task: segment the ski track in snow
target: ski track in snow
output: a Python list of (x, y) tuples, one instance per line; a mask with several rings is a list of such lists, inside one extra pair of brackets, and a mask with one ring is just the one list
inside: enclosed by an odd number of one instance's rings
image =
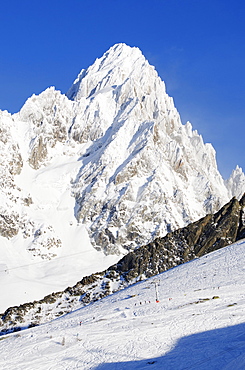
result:
[[(180, 266), (128, 288), (46, 324), (6, 336), (0, 342), (0, 368), (4, 370), (21, 370), (46, 369), (50, 370), (91, 369), (101, 370), (128, 369), (165, 369), (172, 370), (199, 369), (219, 369), (232, 370), (245, 368), (245, 325), (244, 321), (245, 303), (245, 281), (244, 277), (245, 267), (244, 252), (245, 242), (242, 241)], [(155, 303), (155, 284), (158, 280), (160, 303)]]

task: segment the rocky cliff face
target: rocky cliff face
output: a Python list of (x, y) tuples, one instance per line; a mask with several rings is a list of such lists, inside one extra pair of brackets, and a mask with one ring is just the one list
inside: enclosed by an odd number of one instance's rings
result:
[(0, 194), (1, 198), (0, 211), (0, 235), (9, 239), (16, 235), (21, 227), (20, 216), (15, 206), (20, 196), (20, 190), (16, 185), (14, 178), (15, 176), (20, 174), (23, 166), (23, 162), (18, 142), (13, 139), (12, 133), (15, 129), (14, 121), (11, 115), (6, 112), (0, 112), (0, 151), (1, 155), (0, 170)]
[(168, 234), (162, 238), (158, 238), (149, 244), (129, 253), (116, 264), (104, 271), (85, 277), (73, 287), (68, 287), (65, 291), (51, 294), (47, 296), (42, 300), (24, 304), (18, 307), (10, 307), (5, 313), (1, 315), (0, 321), (2, 333), (18, 330), (29, 325), (36, 325), (50, 320), (95, 301), (126, 287), (136, 282), (158, 274), (171, 268), (199, 257), (213, 251), (224, 247), (244, 237), (245, 224), (244, 220), (245, 200), (245, 193), (240, 201), (234, 198), (224, 206), (217, 213), (208, 215), (196, 222)]
[(168, 234), (162, 238), (158, 238), (146, 246), (140, 248), (133, 253), (129, 253), (119, 262), (117, 266), (122, 272), (124, 277), (128, 280), (142, 275), (143, 276), (149, 277), (185, 262), (224, 247), (238, 240), (242, 239), (245, 225), (243, 216), (244, 212), (244, 206), (245, 194), (240, 202), (234, 198), (228, 203), (221, 208), (221, 210), (214, 214), (209, 214), (203, 218), (183, 228)]

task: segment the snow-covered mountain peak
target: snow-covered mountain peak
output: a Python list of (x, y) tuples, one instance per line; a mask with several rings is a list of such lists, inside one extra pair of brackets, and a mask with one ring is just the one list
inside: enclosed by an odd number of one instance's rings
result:
[(68, 98), (74, 100), (79, 101), (82, 97), (87, 98), (94, 97), (96, 94), (112, 90), (128, 81), (134, 81), (136, 88), (138, 84), (143, 91), (148, 78), (155, 79), (158, 77), (154, 67), (150, 66), (139, 48), (127, 46), (126, 44), (117, 44), (112, 47), (100, 58), (96, 59), (93, 65), (86, 70), (82, 69), (67, 94)]
[[(94, 141), (87, 153), (76, 181), (80, 185), (74, 190), (77, 203), (76, 216), (80, 222), (88, 223), (91, 234), (96, 246), (111, 249), (114, 244), (129, 248), (150, 240), (154, 236), (163, 234), (203, 215), (207, 212), (215, 212), (228, 198), (228, 193), (217, 167), (214, 149), (211, 144), (204, 144), (202, 137), (192, 127), (189, 122), (183, 127), (179, 114), (174, 105), (173, 99), (166, 93), (164, 84), (153, 67), (146, 60), (138, 48), (132, 48), (124, 44), (118, 44), (111, 48), (87, 70), (82, 70), (67, 94), (69, 98), (77, 102), (77, 115), (69, 131), (70, 137), (79, 142)], [(179, 214), (181, 207), (184, 211)]]
[(236, 194), (237, 198), (239, 199), (243, 196), (245, 187), (245, 175), (243, 172), (242, 168), (237, 165), (235, 169), (236, 170), (233, 170), (229, 179), (225, 181), (227, 187), (230, 195)]
[(146, 63), (146, 60), (142, 53), (140, 49), (136, 47), (131, 47), (123, 43), (113, 45), (107, 52), (105, 52), (101, 58), (97, 58), (93, 66), (94, 67), (90, 66), (91, 70), (110, 70), (116, 66), (119, 66), (126, 71), (127, 67), (130, 73), (134, 69), (135, 63), (138, 59), (142, 63)]

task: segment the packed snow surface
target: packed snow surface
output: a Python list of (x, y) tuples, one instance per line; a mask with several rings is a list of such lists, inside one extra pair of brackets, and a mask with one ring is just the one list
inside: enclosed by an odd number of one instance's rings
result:
[(3, 337), (0, 343), (0, 367), (4, 370), (72, 369), (79, 368), (84, 370), (93, 369), (104, 370), (125, 369), (157, 369), (180, 370), (189, 369), (208, 370), (236, 370), (245, 368), (245, 325), (244, 321), (245, 299), (245, 259), (244, 255), (245, 241), (243, 240), (168, 271), (130, 287), (53, 321), (47, 324)]

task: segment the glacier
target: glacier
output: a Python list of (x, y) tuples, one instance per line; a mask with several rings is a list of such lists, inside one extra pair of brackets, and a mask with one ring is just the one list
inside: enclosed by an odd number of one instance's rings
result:
[[(245, 190), (245, 175), (238, 166), (225, 182), (217, 167), (215, 151), (211, 144), (206, 144), (190, 122), (183, 125), (172, 98), (168, 96), (164, 83), (139, 49), (121, 43), (113, 46), (87, 69), (80, 72), (66, 95), (52, 87), (37, 95), (30, 97), (19, 112), (13, 115), (5, 111), (0, 111), (1, 184), (0, 189), (0, 249), (1, 255), (0, 274), (2, 281), (1, 293), (6, 297), (0, 310), (30, 300), (37, 299), (55, 290), (61, 290), (85, 276), (106, 268), (134, 249), (219, 209), (233, 196), (240, 198)], [(30, 282), (31, 288), (26, 292), (26, 281)]]

